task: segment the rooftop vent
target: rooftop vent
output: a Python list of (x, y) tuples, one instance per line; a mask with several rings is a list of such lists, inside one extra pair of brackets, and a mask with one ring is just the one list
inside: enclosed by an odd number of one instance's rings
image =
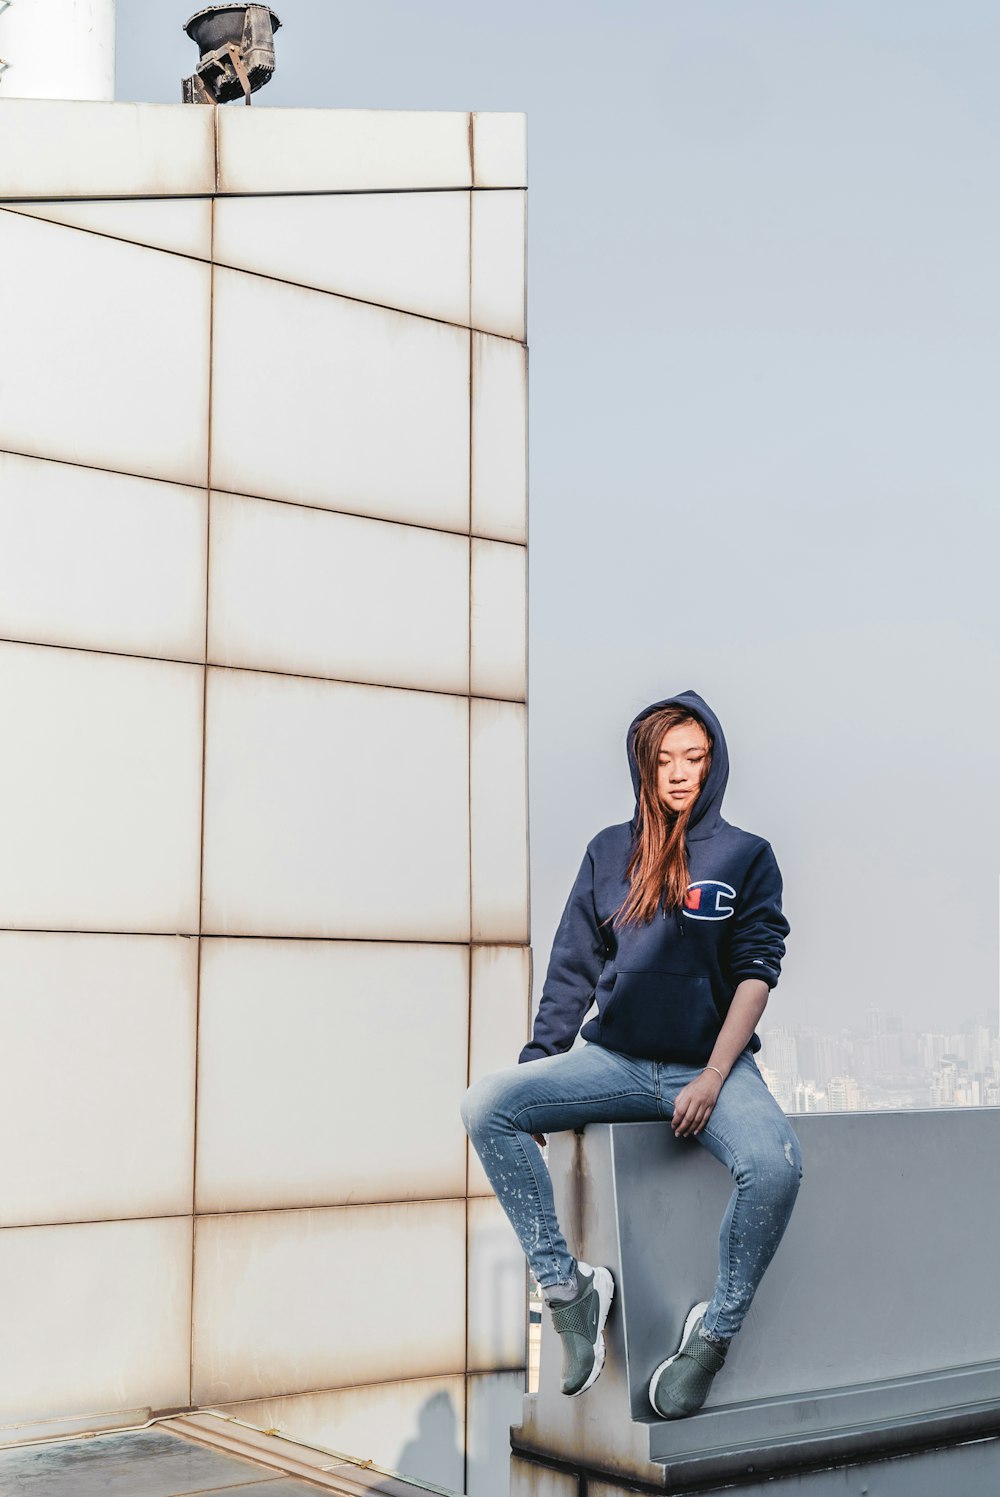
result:
[(281, 25), (278, 16), (265, 5), (224, 4), (207, 7), (193, 15), (183, 28), (199, 48), (201, 59), (193, 75), (182, 82), (182, 99), (188, 103), (216, 104), (242, 98), (249, 106), (252, 94), (269, 81), (275, 69), (274, 33)]

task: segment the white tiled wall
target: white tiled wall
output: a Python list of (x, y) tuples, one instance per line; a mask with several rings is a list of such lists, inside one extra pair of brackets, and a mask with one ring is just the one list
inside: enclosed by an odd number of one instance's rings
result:
[(473, 128), (474, 186), (478, 188), (527, 188), (527, 152), (525, 116), (503, 113), (479, 112), (472, 115)]
[(526, 1344), (523, 1308), (526, 1294), (526, 1265), (518, 1241), (499, 1204), (491, 1195), (470, 1200), (468, 1204), (468, 1321), (467, 1364), (469, 1372), (490, 1372), (524, 1367)]
[(205, 788), (203, 929), (215, 933), (464, 941), (469, 932), (468, 699), (453, 696), (211, 668), (208, 674)]
[(521, 343), (473, 333), (472, 416), (472, 531), (476, 535), (524, 545), (526, 538), (527, 450), (527, 351)]
[(19, 1142), (0, 1160), (0, 1281), (18, 1286), (2, 1329), (0, 1422), (207, 1402), (471, 1497), (500, 1497), (524, 1366), (524, 1262), (463, 1134), (457, 1105), (469, 1078), (514, 1062), (528, 1023), (526, 783), (526, 351), (524, 345), (525, 140), (521, 115), (222, 109), (10, 101), (0, 104), (0, 320), (6, 370), (0, 422), (0, 1131)]
[(199, 1402), (232, 1401), (385, 1380), (391, 1367), (393, 1379), (447, 1374), (464, 1365), (465, 1209), (461, 1199), (443, 1201), (198, 1217), (196, 1225), (194, 1304), (194, 1398)]
[(188, 1399), (192, 1219), (185, 1217), (0, 1229), (0, 1282), (4, 1283), (3, 1355), (0, 1359), (0, 1424), (63, 1413), (93, 1413), (146, 1406), (163, 1407), (183, 1405)]
[(516, 1064), (519, 1053), (525, 1042), (530, 1013), (531, 951), (526, 945), (491, 945), (474, 947), (472, 959), (472, 997), (469, 1072), (471, 1082), (497, 1069)]
[[(360, 110), (305, 110), (241, 111), (219, 109), (219, 190), (223, 193), (298, 193), (453, 188), (471, 187), (469, 115), (457, 113)], [(507, 116), (516, 131), (519, 116)]]
[[(212, 497), (209, 659), (212, 663), (465, 694), (469, 677), (469, 537), (282, 503), (216, 493)], [(502, 628), (496, 582), (486, 592), (485, 649), (498, 653), (489, 631)]]
[[(467, 532), (469, 496), (469, 333), (464, 329), (231, 270), (215, 271), (212, 407), (212, 483), (215, 488)], [(253, 358), (246, 356), (252, 329)]]
[(102, 235), (205, 260), (212, 259), (212, 200), (208, 198), (174, 198), (159, 199), (105, 200), (66, 200), (51, 202), (21, 202), (7, 207), (4, 211), (24, 214), (79, 228)]
[(471, 683), (474, 694), (522, 701), (526, 698), (527, 676), (526, 601), (526, 551), (522, 546), (475, 538), (472, 542), (471, 575)]
[(149, 104), (7, 99), (0, 108), (0, 199), (159, 197), (212, 194), (216, 180), (214, 111)]
[(15, 213), (0, 213), (0, 300), (4, 366), (18, 375), (5, 380), (0, 410), (0, 449), (190, 484), (204, 485), (208, 445), (208, 365), (211, 270), (200, 262)]
[(519, 703), (473, 699), (471, 704), (470, 767), (472, 887), (472, 940), (484, 942), (527, 942), (528, 936), (526, 709)]
[(202, 490), (35, 458), (0, 453), (0, 638), (191, 661), (204, 659), (205, 611), (206, 493)]
[(202, 742), (202, 669), (196, 666), (21, 643), (0, 643), (0, 700), (4, 705), (5, 730), (0, 735), (0, 927), (73, 931), (197, 932)]
[[(516, 1065), (529, 1028), (531, 995), (531, 950), (525, 945), (501, 946), (473, 946), (471, 978), (471, 1004), (469, 1066), (470, 1083), (492, 1072)], [(470, 1196), (490, 1194), (491, 1188), (474, 1149), (469, 1146), (468, 1192)]]
[(453, 1102), (465, 1084), (468, 1042), (469, 948), (407, 943), (211, 939), (202, 943), (197, 1209), (204, 1212), (459, 1197), (464, 1191), (465, 1137)]
[(469, 324), (470, 193), (466, 192), (409, 192), (399, 193), (330, 193), (285, 197), (255, 196), (221, 199), (215, 209), (215, 260), (220, 264), (456, 324)]
[(198, 939), (180, 936), (123, 936), (0, 931), (0, 1134), (9, 1144), (0, 1153), (0, 1226), (190, 1214)]
[(476, 329), (518, 340), (524, 340), (526, 318), (524, 263), (526, 196), (523, 191), (474, 192), (472, 200), (471, 257), (471, 322)]

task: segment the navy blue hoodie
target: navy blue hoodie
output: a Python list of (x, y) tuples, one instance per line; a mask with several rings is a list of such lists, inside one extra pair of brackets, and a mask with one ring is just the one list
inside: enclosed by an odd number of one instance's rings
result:
[[(769, 842), (725, 822), (720, 811), (730, 769), (726, 744), (719, 720), (697, 692), (687, 691), (648, 706), (630, 723), (626, 743), (637, 808), (631, 820), (605, 828), (590, 841), (556, 933), (531, 1040), (521, 1052), (521, 1062), (569, 1050), (590, 1007), (596, 1001), (598, 1014), (582, 1028), (582, 1038), (633, 1056), (701, 1066), (709, 1058), (739, 981), (760, 977), (771, 987), (777, 984), (789, 926), (781, 910), (781, 876)], [(690, 884), (682, 911), (661, 911), (651, 922), (614, 929), (610, 918), (628, 895), (626, 872), (638, 822), (640, 778), (633, 745), (637, 727), (650, 713), (673, 703), (687, 707), (704, 723), (713, 738), (711, 767), (691, 811), (686, 837)], [(761, 1048), (755, 1034), (750, 1049)]]

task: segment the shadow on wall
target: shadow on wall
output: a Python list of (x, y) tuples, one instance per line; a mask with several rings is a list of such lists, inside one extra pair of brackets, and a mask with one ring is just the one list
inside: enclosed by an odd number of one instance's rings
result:
[(418, 1413), (418, 1431), (416, 1437), (407, 1442), (400, 1453), (398, 1468), (401, 1474), (443, 1485), (443, 1473), (462, 1468), (463, 1457), (460, 1435), (461, 1424), (450, 1393), (442, 1391), (430, 1396)]
[[(480, 1395), (470, 1399), (468, 1419), (468, 1451), (465, 1490), (471, 1497), (507, 1497), (509, 1487), (510, 1425), (520, 1421), (522, 1390), (509, 1375), (486, 1376), (477, 1380)], [(441, 1391), (430, 1396), (417, 1415), (417, 1433), (400, 1451), (396, 1468), (402, 1476), (459, 1491), (461, 1482), (448, 1474), (463, 1472), (462, 1421), (450, 1392)]]

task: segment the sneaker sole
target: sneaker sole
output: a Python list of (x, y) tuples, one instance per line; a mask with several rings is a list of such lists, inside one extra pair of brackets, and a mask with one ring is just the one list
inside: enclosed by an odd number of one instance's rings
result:
[(648, 1393), (649, 1401), (658, 1418), (664, 1417), (654, 1401), (654, 1394), (658, 1380), (663, 1371), (676, 1360), (698, 1320), (708, 1308), (708, 1301), (695, 1305), (691, 1310), (686, 1319), (677, 1351), (658, 1365), (653, 1373), (648, 1386)]
[(603, 1368), (606, 1356), (606, 1348), (603, 1329), (606, 1322), (614, 1295), (614, 1281), (609, 1271), (602, 1267), (594, 1267), (594, 1284), (599, 1294), (599, 1314), (597, 1335), (595, 1343), (595, 1358), (593, 1367), (585, 1383), (578, 1390), (566, 1396), (573, 1397), (579, 1396), (593, 1385)]

